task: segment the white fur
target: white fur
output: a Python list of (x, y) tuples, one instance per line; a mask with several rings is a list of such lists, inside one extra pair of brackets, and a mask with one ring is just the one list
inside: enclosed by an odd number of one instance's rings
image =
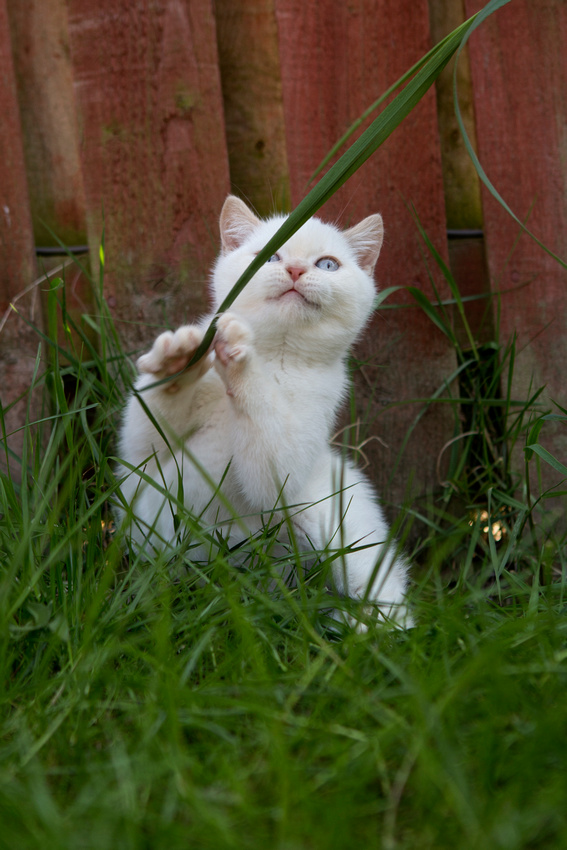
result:
[[(288, 506), (296, 539), (317, 549), (351, 547), (355, 550), (334, 561), (333, 582), (340, 593), (377, 602), (382, 613), (397, 622), (410, 623), (404, 602), (408, 565), (397, 556), (373, 490), (364, 476), (328, 446), (347, 385), (345, 358), (369, 317), (375, 293), (371, 275), (383, 241), (382, 217), (375, 214), (344, 233), (315, 218), (308, 221), (278, 252), (279, 259), (265, 264), (235, 300), (229, 312), (220, 316), (214, 344), (207, 357), (172, 382), (144, 390), (158, 379), (180, 372), (197, 347), (211, 318), (159, 335), (150, 352), (138, 359), (139, 376), (136, 389), (167, 437), (168, 446), (133, 393), (126, 408), (120, 439), (121, 458), (141, 472), (122, 467), (122, 492), (138, 520), (130, 529), (135, 544), (163, 546), (175, 538), (172, 510), (165, 495), (143, 479), (144, 474), (175, 495), (181, 470), (184, 504), (206, 523), (226, 522), (232, 542), (262, 527), (261, 513)], [(285, 220), (279, 216), (261, 222), (238, 198), (228, 197), (221, 215), (222, 252), (213, 271), (212, 290), (215, 311), (253, 258)], [(315, 264), (324, 257), (336, 260), (339, 268), (328, 270)], [(223, 477), (221, 498), (213, 493)]]

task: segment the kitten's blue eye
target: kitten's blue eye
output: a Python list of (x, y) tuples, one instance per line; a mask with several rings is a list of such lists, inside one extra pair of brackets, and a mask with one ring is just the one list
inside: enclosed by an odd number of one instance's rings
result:
[(272, 255), (267, 262), (269, 263), (278, 262), (280, 261), (280, 257), (279, 254), (276, 253)]
[(326, 271), (336, 271), (339, 267), (339, 263), (334, 259), (330, 257), (323, 257), (315, 263), (316, 267)]

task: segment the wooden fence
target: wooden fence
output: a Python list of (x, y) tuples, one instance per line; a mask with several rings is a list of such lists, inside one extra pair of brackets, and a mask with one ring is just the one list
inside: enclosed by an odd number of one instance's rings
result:
[[(54, 246), (53, 231), (67, 244), (87, 244), (95, 271), (104, 217), (106, 266), (105, 295), (129, 351), (140, 351), (166, 323), (176, 324), (200, 311), (205, 303), (207, 272), (218, 246), (217, 216), (230, 188), (252, 202), (260, 213), (293, 206), (303, 197), (311, 173), (350, 123), (443, 35), (485, 4), (476, 0), (329, 0), (97, 0), (0, 0), (0, 321), (7, 316), (0, 334), (3, 404), (18, 396), (30, 381), (38, 340), (9, 304), (40, 322), (41, 306), (36, 287), (22, 296), (38, 274), (35, 246)], [(413, 285), (434, 297), (409, 204), (413, 206), (434, 244), (451, 264), (465, 294), (499, 290), (492, 318), (504, 339), (517, 332), (519, 357), (514, 374), (514, 395), (525, 396), (531, 386), (546, 385), (546, 398), (565, 403), (567, 287), (565, 271), (536, 245), (478, 183), (456, 131), (447, 79), (428, 95), (389, 140), (322, 210), (320, 215), (346, 224), (374, 211), (383, 213), (387, 237), (376, 275), (380, 287)], [(567, 5), (561, 0), (512, 0), (475, 33), (459, 70), (463, 111), (485, 170), (513, 210), (560, 256), (567, 257)], [(366, 447), (378, 485), (386, 497), (400, 502), (409, 492), (423, 493), (437, 485), (439, 454), (456, 433), (454, 413), (448, 405), (423, 405), (456, 369), (455, 350), (402, 289), (389, 300), (404, 307), (378, 312), (359, 348), (358, 404), (371, 424), (372, 441)], [(87, 285), (76, 276), (67, 282), (67, 303), (77, 314), (93, 308)], [(566, 436), (550, 425), (541, 441), (565, 462)], [(393, 481), (389, 477), (406, 434), (421, 412)], [(447, 230), (483, 230), (484, 238), (447, 240)], [(480, 339), (490, 325), (475, 327)]]

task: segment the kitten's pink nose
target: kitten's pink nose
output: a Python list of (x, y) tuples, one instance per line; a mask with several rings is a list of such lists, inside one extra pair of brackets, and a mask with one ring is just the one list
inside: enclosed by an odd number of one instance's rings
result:
[(286, 266), (286, 270), (290, 275), (294, 284), (298, 279), (306, 271), (305, 267), (299, 266)]

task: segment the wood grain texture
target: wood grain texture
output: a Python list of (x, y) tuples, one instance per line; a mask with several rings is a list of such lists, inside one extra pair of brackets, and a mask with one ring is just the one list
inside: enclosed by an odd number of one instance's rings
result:
[(28, 189), (24, 158), (21, 126), (6, 4), (5, 0), (0, 0), (0, 112), (2, 116), (0, 123), (0, 198), (0, 249), (1, 253), (0, 292), (2, 313), (12, 298), (30, 283), (34, 274), (34, 252), (30, 213), (28, 201)]
[[(35, 243), (39, 247), (59, 245), (59, 241), (69, 246), (86, 244), (86, 203), (80, 154), (79, 131), (74, 93), (73, 72), (69, 48), (67, 4), (64, 0), (53, 0), (48, 4), (35, 0), (12, 0), (9, 7), (12, 43), (22, 126), (23, 142)], [(39, 270), (47, 276), (40, 289), (46, 293), (48, 271), (67, 263), (67, 269), (55, 273), (66, 281), (65, 297), (67, 315), (78, 325), (83, 325), (83, 333), (94, 334), (82, 321), (83, 314), (93, 314), (95, 301), (90, 280), (69, 263), (66, 255), (62, 251), (60, 256), (38, 261)], [(72, 330), (70, 343), (76, 350), (80, 350), (81, 339)], [(59, 328), (59, 341), (64, 349), (70, 337)]]
[[(35, 276), (35, 268), (32, 229), (19, 114), (6, 4), (5, 0), (0, 0), (0, 141), (0, 266), (0, 402), (5, 413), (8, 407), (28, 390), (33, 372), (39, 340), (15, 311), (10, 308), (10, 303), (14, 303), (22, 315), (41, 324), (38, 287), (31, 287), (29, 294), (24, 294), (31, 285)], [(5, 416), (8, 433), (23, 423), (28, 400), (27, 396), (16, 406)], [(9, 447), (18, 454), (21, 447), (22, 432), (9, 439)], [(5, 468), (4, 448), (0, 452), (0, 464)], [(17, 463), (13, 471), (17, 477)]]
[(260, 215), (268, 215), (277, 210), (289, 210), (289, 180), (277, 27), (273, 0), (216, 0), (215, 9), (232, 190), (253, 206)]
[(75, 106), (72, 69), (69, 52), (66, 2), (62, 0), (53, 0), (48, 4), (35, 0), (12, 0), (9, 7), (12, 42), (16, 73), (31, 210), (36, 244), (42, 246), (57, 245), (52, 232), (68, 245), (84, 244), (86, 240), (85, 197), (79, 150), (79, 131)]
[[(483, 226), (480, 182), (461, 135), (454, 107), (453, 81), (455, 59), (454, 57), (436, 80), (437, 103), (447, 220), (447, 228), (452, 229), (479, 229)], [(429, 0), (429, 10), (433, 43), (437, 43), (465, 21), (464, 0)], [(471, 73), (467, 46), (460, 55), (457, 71), (457, 81), (461, 114), (470, 139), (476, 150), (476, 134)]]
[[(293, 204), (305, 194), (308, 178), (337, 139), (365, 109), (431, 47), (427, 4), (399, 3), (389, 0), (357, 0), (339, 5), (328, 0), (309, 5), (297, 0), (277, 0), (288, 154)], [(421, 399), (431, 396), (452, 372), (455, 360), (445, 338), (413, 304), (410, 294), (400, 290), (389, 302), (401, 305), (400, 309), (378, 311), (358, 348), (357, 355), (367, 363), (356, 376), (359, 415), (369, 420), (372, 440), (365, 448), (374, 476), (385, 498), (402, 501), (412, 480), (414, 491), (420, 493), (436, 485), (436, 459), (445, 441), (453, 435), (450, 410), (439, 406), (428, 409), (410, 438), (401, 468), (390, 480), (396, 458), (409, 427), (423, 410)], [(383, 214), (386, 236), (376, 275), (380, 287), (414, 286), (433, 296), (424, 261), (421, 255), (417, 230), (406, 205), (413, 203), (433, 242), (446, 257), (445, 213), (435, 99), (433, 89), (380, 149), (324, 207), (321, 216), (347, 225), (377, 210)]]
[[(480, 161), (496, 188), (521, 220), (529, 216), (528, 227), (555, 253), (567, 260), (567, 5), (559, 0), (516, 0), (492, 16), (471, 37), (470, 47)], [(545, 385), (545, 404), (551, 408), (553, 398), (565, 407), (567, 400), (565, 389), (565, 365), (567, 361), (567, 272), (524, 233), (517, 241), (520, 228), (487, 191), (482, 192), (489, 267), (494, 289), (502, 290), (500, 327), (503, 341), (516, 333), (518, 356), (514, 373), (513, 392), (521, 400), (533, 389)], [(563, 462), (567, 462), (567, 429), (546, 424), (540, 441)], [(560, 477), (544, 464), (544, 486), (555, 483)], [(468, 15), (484, 4), (467, 0)]]
[(179, 324), (203, 309), (208, 269), (218, 244), (217, 218), (229, 184), (215, 28), (210, 0), (147, 0), (127, 5), (104, 0), (94, 5), (86, 0), (69, 0), (70, 42), (82, 139), (82, 158), (86, 192), (89, 239), (94, 263), (104, 220), (106, 250), (105, 287), (108, 304), (121, 324), (120, 331), (129, 348), (141, 348), (156, 334), (156, 325)]

